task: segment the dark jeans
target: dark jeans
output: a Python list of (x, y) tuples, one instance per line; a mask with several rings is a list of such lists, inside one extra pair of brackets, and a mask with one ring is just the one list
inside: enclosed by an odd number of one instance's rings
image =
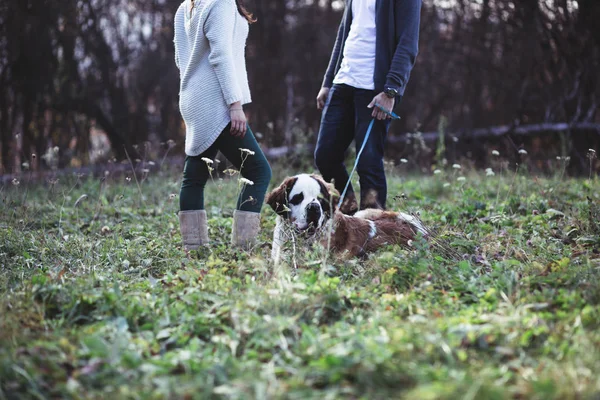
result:
[[(207, 164), (202, 158), (214, 160), (219, 150), (239, 171), (241, 168), (241, 176), (255, 183), (251, 185), (245, 185), (239, 197), (236, 208), (239, 210), (260, 213), (272, 174), (270, 166), (249, 127), (244, 138), (235, 137), (230, 134), (230, 125), (228, 125), (212, 146), (203, 153), (197, 156), (186, 156), (180, 195), (180, 210), (183, 211), (204, 209), (204, 189), (210, 177), (209, 170)], [(255, 155), (243, 154), (239, 148), (251, 150)]]
[[(331, 88), (327, 102), (324, 109), (315, 154), (315, 162), (324, 179), (328, 181), (334, 180), (335, 186), (338, 191), (342, 192), (349, 178), (348, 172), (344, 163), (346, 151), (354, 139), (357, 154), (363, 142), (369, 125), (372, 119), (372, 110), (367, 107), (377, 93), (371, 90), (357, 89), (347, 85), (336, 85)], [(380, 121), (376, 120), (369, 138), (358, 163), (357, 170), (360, 186), (360, 208), (386, 208), (387, 186), (383, 161), (383, 157), (386, 137), (390, 124), (390, 120)], [(346, 198), (354, 196), (354, 190), (350, 184)]]

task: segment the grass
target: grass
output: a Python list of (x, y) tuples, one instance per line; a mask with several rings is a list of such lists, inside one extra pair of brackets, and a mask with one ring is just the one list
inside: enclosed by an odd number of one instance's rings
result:
[(364, 259), (343, 261), (324, 257), (323, 248), (299, 246), (295, 255), (289, 248), (283, 266), (276, 269), (268, 262), (274, 214), (264, 208), (261, 244), (251, 255), (231, 248), (228, 243), (238, 183), (235, 179), (216, 180), (207, 190), (211, 248), (189, 259), (181, 249), (177, 218), (179, 173), (166, 171), (152, 174), (138, 183), (115, 175), (102, 180), (79, 177), (38, 185), (21, 184), (0, 189), (0, 399), (27, 398), (137, 399), (168, 398), (413, 399), (595, 399), (600, 395), (600, 185), (597, 179), (535, 178), (524, 171), (487, 174), (451, 168), (429, 177), (409, 177), (401, 167), (390, 167), (390, 209), (420, 211), (424, 223), (435, 228), (461, 257), (451, 260), (419, 241), (412, 249), (386, 248)]

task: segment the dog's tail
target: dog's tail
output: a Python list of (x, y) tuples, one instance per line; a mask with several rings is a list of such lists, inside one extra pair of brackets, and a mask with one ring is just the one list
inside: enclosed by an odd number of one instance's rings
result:
[(434, 229), (425, 226), (425, 225), (418, 216), (400, 212), (399, 217), (412, 226), (415, 235), (421, 234), (424, 239), (429, 243), (431, 248), (441, 254), (448, 259), (457, 260), (461, 259), (460, 255), (452, 247), (447, 241), (441, 238), (441, 234)]
[(430, 230), (425, 227), (421, 220), (417, 217), (406, 213), (400, 212), (399, 214), (399, 218), (403, 219), (403, 220), (411, 225), (415, 231), (415, 233), (420, 233), (424, 236), (422, 237), (427, 237), (431, 234)]

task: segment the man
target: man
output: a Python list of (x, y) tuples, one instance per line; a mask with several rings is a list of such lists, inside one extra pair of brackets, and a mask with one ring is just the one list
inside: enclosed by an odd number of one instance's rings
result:
[[(418, 51), (421, 0), (347, 0), (346, 7), (338, 32), (336, 41), (322, 87), (317, 97), (317, 108), (323, 109), (322, 120), (315, 153), (315, 161), (323, 177), (328, 181), (334, 180), (336, 188), (342, 192), (349, 178), (344, 162), (345, 153), (353, 139), (358, 153), (372, 118), (376, 119), (367, 143), (357, 166), (361, 192), (360, 208), (386, 208), (387, 186), (383, 163), (385, 141), (391, 120), (389, 116), (378, 108), (376, 104), (391, 112), (402, 98)], [(353, 189), (350, 185), (342, 206), (342, 211), (349, 214), (356, 212), (358, 207)]]

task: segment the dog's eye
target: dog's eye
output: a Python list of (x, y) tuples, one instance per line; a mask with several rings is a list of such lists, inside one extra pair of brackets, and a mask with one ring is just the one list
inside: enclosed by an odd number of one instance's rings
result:
[(298, 205), (303, 201), (304, 197), (303, 193), (298, 193), (300, 194), (297, 194), (290, 199), (289, 202), (292, 205)]

